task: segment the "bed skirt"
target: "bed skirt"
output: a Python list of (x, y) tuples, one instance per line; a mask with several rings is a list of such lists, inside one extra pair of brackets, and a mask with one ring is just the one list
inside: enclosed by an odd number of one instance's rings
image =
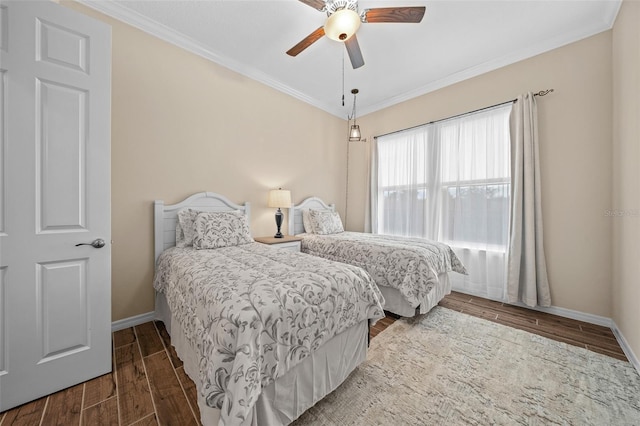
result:
[(423, 314), (427, 312), (435, 306), (447, 295), (451, 293), (451, 285), (448, 273), (443, 273), (438, 275), (438, 283), (431, 291), (427, 293), (425, 300), (422, 300), (419, 307), (411, 306), (397, 288), (378, 286), (385, 300), (384, 310), (404, 317), (412, 317), (418, 314)]
[[(246, 423), (252, 425), (286, 425), (298, 418), (301, 414), (339, 386), (356, 367), (367, 358), (368, 320), (365, 320), (331, 339), (306, 359), (263, 389), (261, 394), (252, 411), (252, 418)], [(172, 315), (163, 294), (156, 292), (156, 319), (162, 320), (171, 336), (171, 342), (184, 364), (185, 373), (196, 383), (202, 425), (218, 425), (220, 417), (220, 409), (208, 407), (200, 393), (201, 385), (198, 378), (198, 356), (188, 342), (178, 321)]]

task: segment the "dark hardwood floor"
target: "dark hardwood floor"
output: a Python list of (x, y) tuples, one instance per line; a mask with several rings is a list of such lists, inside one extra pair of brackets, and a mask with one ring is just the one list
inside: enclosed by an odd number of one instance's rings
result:
[(453, 292), (440, 302), (441, 306), (533, 333), (554, 340), (559, 341), (613, 357), (624, 361), (628, 361), (610, 328), (591, 324), (546, 313), (455, 292)]
[[(196, 391), (194, 383), (186, 376), (181, 362), (170, 343), (170, 338), (161, 322), (149, 322), (138, 326), (113, 333), (114, 368), (113, 372), (0, 414), (0, 426), (19, 425), (118, 425), (198, 425), (200, 417), (196, 401)], [(584, 348), (627, 361), (625, 356), (610, 329), (578, 321), (454, 292), (440, 302), (441, 306)], [(370, 329), (373, 338), (397, 320), (391, 316), (387, 316)]]

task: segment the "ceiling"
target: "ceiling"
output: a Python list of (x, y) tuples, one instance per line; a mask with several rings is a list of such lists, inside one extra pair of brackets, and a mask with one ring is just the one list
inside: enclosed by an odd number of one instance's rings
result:
[[(129, 1), (119, 0), (79, 0), (80, 2), (342, 118), (346, 118), (352, 107), (351, 88), (358, 88), (357, 111), (360, 116), (607, 30), (612, 28), (621, 0), (533, 0), (529, 1), (445, 0), (430, 1), (402, 0), (359, 0), (359, 9), (396, 6), (427, 6), (424, 18), (420, 24), (374, 23), (362, 24), (357, 34), (366, 65), (354, 71), (342, 44), (323, 37), (296, 57), (290, 57), (284, 53), (325, 22), (326, 14), (295, 0), (208, 0), (204, 1), (184, 0)], [(345, 106), (340, 100), (345, 93)], [(532, 91), (545, 88), (531, 87)]]

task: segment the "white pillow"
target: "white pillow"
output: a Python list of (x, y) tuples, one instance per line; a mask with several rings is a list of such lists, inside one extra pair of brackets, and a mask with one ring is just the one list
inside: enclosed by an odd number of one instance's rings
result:
[(209, 249), (246, 244), (253, 242), (248, 221), (246, 215), (240, 212), (234, 211), (228, 212), (201, 212), (197, 214), (194, 224), (195, 235), (193, 241), (193, 245), (195, 249)]
[(194, 224), (196, 217), (200, 211), (189, 209), (183, 209), (178, 212), (178, 219), (176, 227), (176, 247), (180, 248), (193, 246), (194, 230)]
[(315, 234), (324, 235), (345, 232), (339, 215), (337, 212), (328, 210), (326, 211), (309, 210), (309, 220)]
[(303, 210), (302, 213), (302, 218), (303, 222), (304, 232), (308, 233), (312, 233), (314, 232), (311, 226), (311, 223), (309, 217), (309, 210)]
[[(315, 233), (311, 219), (309, 217), (309, 212), (313, 209), (305, 209), (307, 210), (302, 210), (302, 216), (304, 231), (307, 233)], [(316, 211), (330, 212), (333, 210), (328, 209), (325, 209), (321, 210), (313, 210)]]

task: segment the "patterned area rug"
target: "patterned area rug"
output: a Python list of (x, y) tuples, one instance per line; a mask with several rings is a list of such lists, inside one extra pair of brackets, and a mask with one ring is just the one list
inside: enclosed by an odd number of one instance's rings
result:
[(513, 425), (640, 425), (640, 377), (631, 364), (586, 350), (437, 306), (429, 313), (410, 320), (399, 320), (372, 340), (368, 358), (340, 387), (301, 416), (294, 425)]

